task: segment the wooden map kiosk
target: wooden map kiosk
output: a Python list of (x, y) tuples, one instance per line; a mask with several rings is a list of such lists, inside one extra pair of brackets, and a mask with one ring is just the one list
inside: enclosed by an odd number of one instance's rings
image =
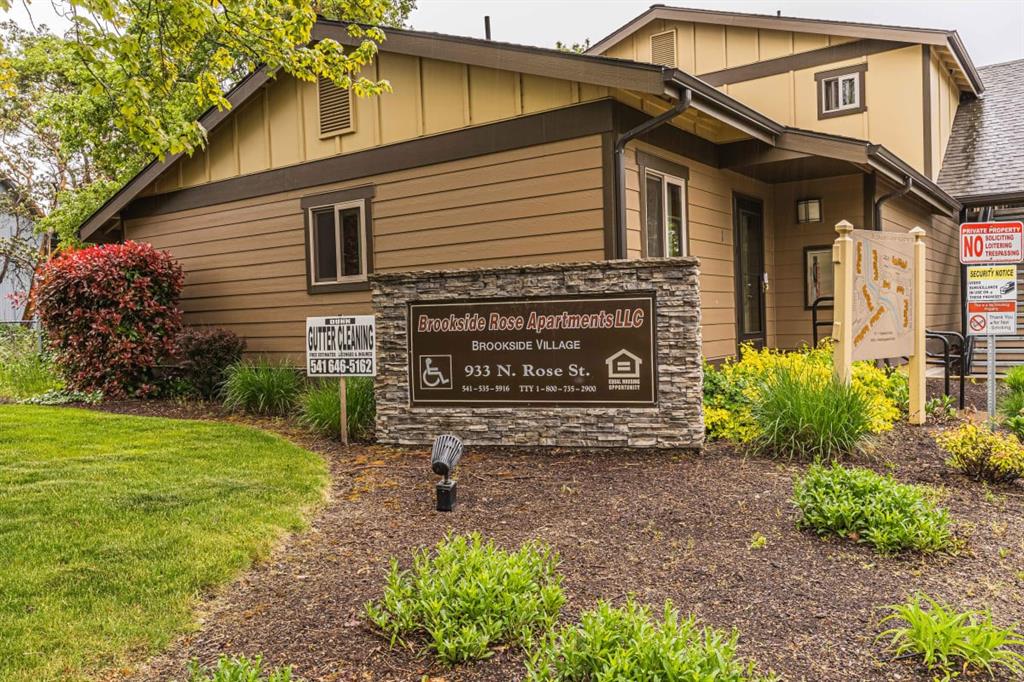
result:
[(854, 230), (853, 225), (845, 220), (835, 226), (839, 235), (833, 244), (834, 284), (833, 360), (836, 374), (843, 382), (850, 382), (853, 361), (903, 357), (909, 357), (910, 390), (909, 403), (909, 423), (925, 424), (926, 316), (926, 259), (925, 230), (917, 226), (908, 233)]

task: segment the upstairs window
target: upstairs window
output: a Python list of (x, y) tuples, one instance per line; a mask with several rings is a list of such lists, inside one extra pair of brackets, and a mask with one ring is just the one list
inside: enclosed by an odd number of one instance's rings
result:
[(365, 199), (345, 203), (309, 208), (309, 220), (310, 268), (313, 286), (363, 280), (366, 276), (366, 218)]
[(344, 89), (337, 86), (329, 79), (320, 76), (318, 80), (318, 109), (320, 138), (325, 138), (355, 131), (352, 107), (352, 93), (350, 89)]
[(866, 108), (864, 101), (864, 76), (866, 69), (866, 64), (861, 64), (850, 67), (816, 74), (815, 78), (818, 84), (818, 119), (863, 112)]

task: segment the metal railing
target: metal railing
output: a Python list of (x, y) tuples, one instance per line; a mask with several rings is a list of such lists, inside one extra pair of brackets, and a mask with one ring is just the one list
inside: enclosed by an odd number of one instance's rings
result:
[[(969, 369), (969, 363), (973, 348), (973, 337), (965, 337), (957, 331), (933, 330), (926, 330), (926, 341), (938, 341), (942, 347), (941, 352), (937, 352), (926, 350), (926, 364), (943, 367), (944, 395), (950, 395), (950, 382), (953, 365), (957, 366), (959, 378), (959, 406), (961, 410), (965, 405), (965, 376)], [(816, 299), (811, 306), (812, 330), (813, 344), (816, 348), (822, 336), (818, 334), (821, 327), (831, 327), (834, 321), (820, 319), (819, 311), (824, 305), (834, 303), (834, 296), (823, 296)]]

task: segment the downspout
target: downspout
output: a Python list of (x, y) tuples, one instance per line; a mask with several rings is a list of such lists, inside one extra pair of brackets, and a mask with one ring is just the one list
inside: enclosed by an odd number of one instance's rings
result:
[(684, 88), (679, 99), (671, 109), (655, 117), (648, 120), (618, 136), (614, 145), (613, 152), (615, 171), (615, 190), (616, 204), (615, 227), (615, 257), (619, 259), (626, 259), (626, 217), (624, 152), (627, 144), (634, 139), (662, 125), (687, 110), (691, 106), (692, 94), (690, 88)]
[(876, 199), (874, 203), (874, 222), (873, 229), (876, 231), (882, 231), (882, 205), (892, 199), (900, 197), (908, 193), (913, 187), (913, 181), (912, 177), (908, 175), (905, 180), (903, 186)]

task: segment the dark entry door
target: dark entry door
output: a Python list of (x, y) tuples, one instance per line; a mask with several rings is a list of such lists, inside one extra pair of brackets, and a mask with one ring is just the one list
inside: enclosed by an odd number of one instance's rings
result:
[(764, 257), (763, 205), (761, 201), (750, 198), (737, 196), (734, 200), (735, 281), (737, 304), (737, 343), (751, 342), (758, 347), (763, 347), (766, 342), (765, 304), (766, 276)]

